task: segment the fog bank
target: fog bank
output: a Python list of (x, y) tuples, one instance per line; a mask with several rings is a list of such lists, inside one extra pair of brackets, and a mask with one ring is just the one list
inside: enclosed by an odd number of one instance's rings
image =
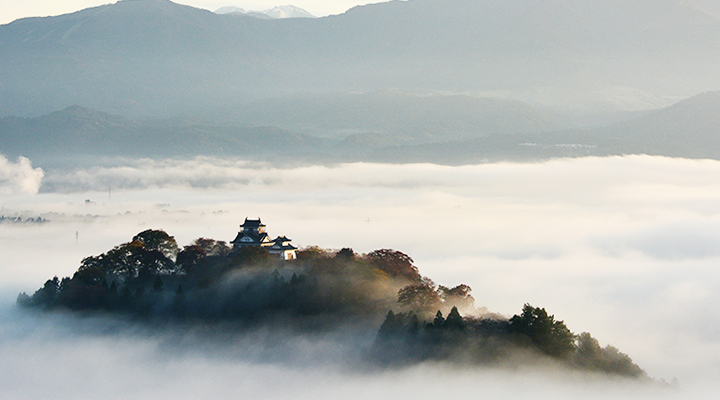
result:
[[(560, 160), (539, 164), (495, 164), (463, 166), (355, 164), (285, 169), (225, 160), (199, 159), (189, 161), (143, 162), (121, 166), (61, 173), (48, 172), (37, 195), (15, 192), (2, 198), (3, 214), (27, 217), (44, 216), (52, 222), (40, 225), (0, 224), (0, 280), (4, 297), (11, 302), (18, 291), (32, 292), (53, 275), (72, 275), (83, 257), (102, 253), (148, 228), (167, 230), (182, 246), (201, 236), (231, 241), (245, 217), (261, 217), (271, 236), (286, 235), (298, 246), (351, 247), (358, 252), (390, 247), (412, 255), (421, 273), (446, 286), (470, 284), (477, 305), (509, 316), (519, 312), (525, 302), (547, 309), (576, 333), (590, 331), (603, 345), (612, 344), (628, 354), (653, 377), (669, 380), (677, 376), (681, 386), (670, 397), (705, 397), (719, 388), (713, 383), (720, 369), (720, 274), (717, 267), (720, 256), (720, 162), (635, 156)], [(234, 359), (219, 361), (207, 355), (182, 355), (145, 367), (153, 352), (118, 353), (102, 337), (97, 343), (113, 376), (142, 377), (124, 366), (137, 364), (154, 371), (187, 394), (226, 389), (261, 397), (324, 397), (322, 393), (375, 393), (381, 397), (410, 393), (445, 393), (449, 381), (468, 389), (470, 394), (484, 391), (506, 395), (509, 389), (524, 399), (533, 393), (514, 386), (543, 386), (544, 377), (523, 372), (498, 378), (493, 371), (454, 371), (428, 366), (366, 376), (348, 375), (320, 362), (318, 369), (297, 367), (284, 363), (256, 367), (253, 360)], [(562, 395), (601, 398), (629, 390), (643, 398), (651, 395), (614, 384), (599, 390), (573, 384), (571, 377), (558, 388)], [(23, 346), (3, 333), (3, 347), (34, 349), (35, 340), (49, 343), (43, 348), (90, 346), (71, 334), (59, 339), (30, 335)], [(167, 385), (148, 386), (128, 386), (124, 388), (138, 398), (169, 394)], [(43, 358), (24, 362), (20, 353), (12, 353), (3, 363), (17, 364), (26, 373)], [(328, 392), (311, 385), (293, 393), (281, 391), (293, 382), (327, 382)], [(60, 385), (73, 374), (50, 369), (45, 372)], [(140, 348), (156, 346), (154, 339), (139, 338)], [(257, 385), (269, 376), (278, 376), (277, 384)], [(80, 360), (72, 368), (79, 373), (90, 367)], [(540, 393), (548, 397), (554, 388)]]

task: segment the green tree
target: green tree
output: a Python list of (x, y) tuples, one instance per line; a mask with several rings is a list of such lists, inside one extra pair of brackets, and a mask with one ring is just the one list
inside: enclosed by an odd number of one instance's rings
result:
[(521, 316), (515, 315), (510, 319), (509, 328), (511, 332), (527, 335), (538, 347), (541, 350), (547, 354), (556, 357), (565, 357), (572, 353), (575, 349), (575, 336), (565, 325), (563, 321), (557, 321), (542, 308), (537, 308), (525, 303)]

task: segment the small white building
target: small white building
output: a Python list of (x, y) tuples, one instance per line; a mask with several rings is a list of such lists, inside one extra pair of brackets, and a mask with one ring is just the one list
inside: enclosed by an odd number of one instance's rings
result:
[(289, 239), (285, 236), (279, 236), (273, 240), (273, 244), (267, 249), (271, 254), (275, 254), (280, 256), (284, 260), (290, 260), (298, 258), (296, 252), (297, 248), (290, 244), (291, 239)]
[(240, 230), (235, 239), (231, 242), (233, 246), (233, 250), (238, 250), (244, 247), (253, 246), (258, 246), (266, 248), (270, 254), (276, 255), (285, 260), (290, 260), (298, 258), (296, 252), (297, 248), (290, 244), (291, 240), (284, 236), (279, 236), (272, 241), (266, 231), (266, 225), (262, 224), (260, 218), (256, 219), (252, 219), (246, 218), (244, 223), (240, 226)]

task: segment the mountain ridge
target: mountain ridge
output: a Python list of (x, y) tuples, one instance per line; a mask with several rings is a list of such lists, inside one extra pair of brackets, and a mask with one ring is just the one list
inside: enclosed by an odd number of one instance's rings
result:
[(684, 96), (720, 87), (720, 78), (713, 72), (720, 61), (720, 21), (680, 0), (587, 1), (580, 4), (567, 0), (509, 1), (427, 0), (381, 3), (352, 8), (343, 14), (313, 19), (300, 18), (276, 19), (239, 18), (159, 0), (134, 0), (96, 7), (55, 17), (21, 19), (0, 27), (0, 115), (38, 116), (76, 103), (131, 116), (171, 116), (241, 104), (246, 101), (306, 91), (322, 93), (383, 90), (393, 88), (408, 90), (421, 89), (454, 93), (481, 93), (498, 91), (516, 99), (529, 92), (541, 93), (532, 101), (553, 103), (558, 97), (572, 105), (577, 92), (599, 97), (607, 87), (621, 86), (654, 93)]
[(237, 15), (245, 15), (265, 19), (306, 18), (317, 18), (317, 17), (303, 9), (292, 5), (285, 5), (283, 6), (278, 6), (268, 9), (257, 11), (248, 11), (238, 7), (232, 6), (222, 7), (214, 11), (214, 13), (222, 15), (228, 14)]
[(346, 131), (344, 136), (320, 137), (272, 126), (236, 126), (197, 122), (137, 122), (121, 117), (75, 106), (42, 117), (27, 119), (14, 117), (0, 118), (0, 139), (6, 156), (28, 156), (34, 161), (59, 160), (66, 164), (78, 156), (113, 157), (185, 157), (208, 156), (234, 157), (270, 161), (284, 165), (305, 164), (329, 164), (344, 162), (434, 163), (448, 165), (460, 165), (502, 161), (533, 162), (562, 157), (611, 156), (638, 154), (720, 160), (720, 92), (707, 92), (660, 110), (623, 122), (600, 128), (586, 130), (522, 131), (512, 134), (504, 132), (469, 137), (457, 136), (434, 137), (430, 134), (398, 131), (392, 134), (359, 129), (354, 132)]

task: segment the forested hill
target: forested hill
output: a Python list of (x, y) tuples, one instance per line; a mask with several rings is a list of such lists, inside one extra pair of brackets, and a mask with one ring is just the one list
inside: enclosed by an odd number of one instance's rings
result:
[(103, 254), (86, 257), (73, 277), (50, 279), (31, 296), (21, 292), (16, 302), (25, 310), (63, 311), (121, 317), (131, 323), (176, 326), (220, 324), (242, 330), (260, 326), (306, 334), (339, 330), (378, 329), (377, 336), (366, 356), (368, 361), (378, 365), (405, 365), (430, 360), (442, 360), (464, 364), (485, 364), (552, 361), (570, 368), (645, 379), (646, 375), (629, 357), (611, 346), (603, 347), (588, 333), (576, 335), (543, 309), (525, 304), (521, 314), (508, 318), (476, 308), (469, 286), (462, 284), (451, 288), (436, 284), (420, 274), (411, 257), (399, 251), (382, 249), (359, 255), (348, 247), (336, 252), (313, 247), (299, 250), (296, 260), (282, 261), (261, 247), (246, 247), (233, 251), (225, 242), (200, 238), (181, 248), (165, 231), (146, 230)]

